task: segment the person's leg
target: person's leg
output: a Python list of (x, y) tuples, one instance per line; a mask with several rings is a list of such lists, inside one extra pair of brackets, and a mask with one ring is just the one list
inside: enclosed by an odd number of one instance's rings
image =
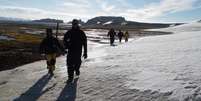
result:
[(112, 45), (112, 38), (110, 38), (110, 45)]
[(77, 64), (75, 66), (75, 71), (77, 76), (81, 75), (80, 74), (80, 69), (81, 63), (81, 59), (79, 59)]
[(112, 38), (111, 44), (112, 46), (114, 42), (114, 38)]
[(56, 53), (52, 53), (54, 54), (50, 54), (50, 59), (51, 57), (50, 64), (51, 64), (49, 69), (49, 73), (52, 75), (54, 75), (53, 71), (55, 70), (56, 58)]
[(74, 76), (74, 66), (70, 65), (72, 66), (68, 65), (68, 80), (71, 81), (73, 80)]
[(51, 65), (51, 61), (50, 63), (51, 59), (51, 55), (50, 54), (46, 54), (45, 56), (46, 58), (47, 68), (50, 72)]
[(56, 66), (55, 67), (56, 61), (56, 53), (53, 53), (52, 56), (52, 71), (54, 71)]
[(48, 71), (49, 69), (51, 64), (50, 63), (47, 59), (46, 61)]
[(72, 60), (72, 58), (71, 60), (68, 56), (67, 59), (67, 66), (68, 78), (68, 82), (72, 82), (74, 77), (74, 66)]

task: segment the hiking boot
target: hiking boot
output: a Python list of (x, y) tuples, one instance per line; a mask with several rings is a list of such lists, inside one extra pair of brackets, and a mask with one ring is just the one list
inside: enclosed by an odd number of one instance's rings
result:
[(80, 75), (80, 71), (78, 69), (76, 72), (76, 76), (79, 76)]
[(70, 77), (67, 81), (67, 83), (72, 83), (73, 81), (72, 77), (71, 79)]
[(49, 69), (48, 73), (52, 76), (54, 75), (53, 71)]

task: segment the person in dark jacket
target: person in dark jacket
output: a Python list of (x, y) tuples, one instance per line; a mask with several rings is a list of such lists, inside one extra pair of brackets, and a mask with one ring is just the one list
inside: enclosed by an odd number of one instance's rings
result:
[(122, 33), (120, 29), (118, 33), (119, 42), (121, 43), (122, 37), (124, 36), (123, 31)]
[(68, 81), (66, 82), (72, 82), (74, 77), (74, 71), (78, 77), (80, 74), (81, 59), (82, 53), (82, 49), (84, 46), (84, 52), (83, 56), (85, 60), (87, 57), (87, 38), (85, 33), (80, 29), (78, 20), (74, 19), (72, 22), (72, 27), (69, 31), (68, 30), (64, 36), (64, 41), (63, 39), (64, 43), (65, 49), (69, 50), (67, 52), (67, 65), (68, 77)]
[(114, 42), (116, 33), (112, 27), (109, 31), (107, 36), (111, 37), (110, 38), (110, 44), (111, 46), (115, 44), (113, 44)]
[(51, 74), (49, 75), (54, 75), (53, 72), (55, 70), (56, 56), (59, 51), (59, 49), (63, 52), (64, 52), (64, 48), (60, 45), (59, 41), (52, 35), (53, 33), (52, 34), (52, 29), (48, 28), (46, 30), (46, 36), (42, 41), (40, 45), (40, 52), (41, 54), (45, 54), (45, 55), (47, 62), (47, 69), (50, 71), (47, 71)]

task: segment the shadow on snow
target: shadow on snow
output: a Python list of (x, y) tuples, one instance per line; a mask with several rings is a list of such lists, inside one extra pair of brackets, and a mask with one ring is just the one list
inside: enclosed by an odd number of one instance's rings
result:
[(35, 84), (24, 93), (19, 96), (18, 98), (14, 99), (14, 101), (35, 101), (46, 92), (49, 90), (47, 89), (43, 91), (43, 88), (47, 85), (49, 81), (52, 77), (53, 76), (49, 76), (47, 73), (46, 75), (42, 76)]
[(75, 101), (76, 97), (77, 84), (78, 78), (75, 78), (73, 83), (67, 83), (66, 85), (60, 94), (60, 95), (57, 100), (58, 101)]

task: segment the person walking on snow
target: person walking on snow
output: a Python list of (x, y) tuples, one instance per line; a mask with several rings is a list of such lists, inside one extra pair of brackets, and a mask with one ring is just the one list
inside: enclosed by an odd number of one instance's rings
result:
[(125, 42), (128, 42), (129, 34), (127, 30), (124, 35), (125, 39)]
[(111, 28), (108, 33), (107, 36), (111, 37), (110, 38), (110, 44), (111, 46), (115, 44), (113, 44), (114, 42), (116, 33), (113, 28)]
[(66, 50), (67, 48), (67, 68), (68, 76), (68, 80), (67, 82), (69, 83), (73, 81), (74, 75), (74, 71), (78, 77), (80, 74), (81, 59), (82, 53), (82, 49), (84, 46), (84, 52), (83, 56), (85, 60), (87, 57), (87, 38), (85, 33), (80, 29), (78, 20), (74, 19), (72, 22), (72, 27), (69, 31), (68, 30), (64, 36), (64, 40), (63, 40), (65, 48)]
[(121, 42), (123, 35), (123, 31), (122, 33), (120, 29), (118, 33), (119, 42), (121, 43)]
[(46, 36), (42, 41), (40, 45), (40, 52), (41, 54), (45, 54), (45, 55), (47, 62), (47, 66), (48, 72), (50, 75), (54, 75), (53, 71), (55, 70), (56, 56), (60, 49), (64, 54), (64, 49), (60, 43), (59, 43), (58, 39), (53, 36), (52, 29), (48, 28), (46, 30)]

